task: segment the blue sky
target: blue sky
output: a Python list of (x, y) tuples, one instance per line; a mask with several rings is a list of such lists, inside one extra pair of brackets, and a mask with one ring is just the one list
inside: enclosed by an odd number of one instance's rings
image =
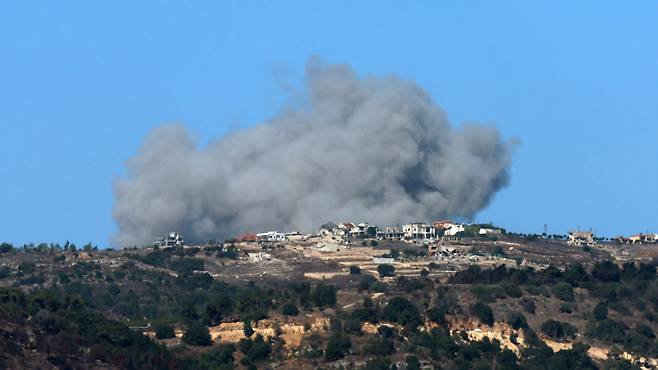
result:
[(113, 178), (122, 174), (124, 161), (133, 155), (149, 129), (163, 123), (184, 122), (204, 141), (253, 124), (276, 113), (286, 98), (286, 85), (299, 86), (305, 63), (310, 56), (319, 56), (331, 63), (350, 63), (361, 75), (395, 73), (422, 85), (446, 111), (454, 124), (471, 121), (495, 124), (507, 137), (518, 137), (522, 143), (516, 152), (511, 183), (477, 219), (491, 221), (518, 232), (542, 232), (545, 223), (551, 233), (590, 228), (608, 236), (658, 230), (658, 2), (638, 0), (632, 2), (592, 1), (282, 2), (158, 2), (154, 1), (62, 2), (2, 1), (0, 9), (0, 239), (17, 243), (49, 241), (106, 244), (116, 228), (111, 217)]

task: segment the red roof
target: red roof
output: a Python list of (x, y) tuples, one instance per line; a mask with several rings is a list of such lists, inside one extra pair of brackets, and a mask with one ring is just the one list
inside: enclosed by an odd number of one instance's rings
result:
[(451, 224), (449, 225), (455, 224), (451, 221), (447, 220), (440, 220), (442, 221), (437, 221), (433, 222), (433, 224), (435, 227), (439, 227), (443, 228), (446, 226), (444, 225)]

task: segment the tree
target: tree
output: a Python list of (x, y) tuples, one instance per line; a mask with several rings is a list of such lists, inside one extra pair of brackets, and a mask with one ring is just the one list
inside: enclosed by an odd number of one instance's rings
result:
[(187, 331), (184, 334), (182, 338), (183, 342), (189, 345), (198, 346), (208, 346), (212, 344), (211, 338), (207, 327), (201, 323), (196, 321), (194, 321), (189, 324)]
[(378, 335), (379, 335), (386, 338), (391, 338), (395, 334), (395, 330), (391, 327), (386, 325), (382, 325), (377, 328)]
[(4, 242), (0, 244), (0, 253), (2, 254), (10, 252), (14, 250), (14, 249), (13, 245), (9, 243)]
[(361, 274), (361, 270), (359, 266), (355, 265), (350, 265), (349, 268), (350, 275), (357, 275)]
[(598, 262), (595, 264), (592, 270), (592, 276), (597, 279), (603, 282), (616, 282), (620, 280), (620, 270), (617, 264), (607, 260), (606, 261)]
[(395, 270), (395, 269), (393, 265), (385, 264), (382, 264), (378, 265), (377, 270), (380, 276), (383, 277), (394, 276)]
[(405, 298), (397, 296), (392, 298), (383, 309), (382, 314), (382, 319), (401, 324), (402, 325), (411, 330), (415, 330), (422, 321), (418, 310), (415, 305)]
[(596, 370), (597, 366), (593, 363), (591, 359), (587, 354), (588, 346), (582, 343), (575, 343), (571, 350), (561, 350), (548, 358), (543, 368), (552, 369), (568, 369), (591, 370)]
[(369, 275), (363, 275), (360, 281), (357, 286), (357, 290), (360, 292), (370, 289), (371, 286), (376, 280), (373, 276)]
[(298, 308), (297, 307), (294, 303), (290, 302), (287, 302), (282, 308), (282, 314), (288, 316), (296, 316), (299, 312)]
[(425, 277), (427, 277), (429, 275), (429, 271), (425, 268), (420, 271), (420, 276)]
[(592, 334), (595, 337), (607, 341), (615, 343), (621, 343), (625, 337), (626, 331), (626, 327), (622, 324), (616, 321), (609, 319), (604, 319), (598, 323)]
[(408, 355), (406, 358), (406, 370), (420, 370), (421, 366), (420, 362), (416, 356), (412, 355)]
[(175, 336), (174, 327), (171, 325), (167, 325), (162, 324), (158, 325), (155, 325), (154, 330), (155, 328), (155, 334), (157, 339), (163, 339), (174, 338)]
[(245, 319), (243, 323), (243, 330), (244, 334), (247, 338), (251, 337), (254, 333), (254, 331), (251, 324), (251, 320), (249, 319)]
[(329, 362), (344, 358), (346, 352), (348, 352), (352, 346), (352, 344), (348, 336), (339, 332), (337, 335), (332, 335), (329, 339), (327, 343), (325, 350), (325, 360)]
[(547, 336), (555, 340), (559, 340), (574, 336), (577, 331), (575, 327), (568, 323), (558, 321), (551, 319), (549, 319), (542, 324), (540, 328), (542, 332)]
[(510, 326), (514, 329), (518, 330), (519, 329), (523, 329), (528, 328), (528, 325), (525, 317), (521, 313), (517, 312), (510, 312), (507, 317), (507, 321)]
[(491, 307), (481, 302), (477, 302), (472, 306), (470, 310), (472, 315), (476, 317), (483, 323), (489, 326), (492, 326), (494, 322), (494, 316)]
[(444, 324), (445, 322), (445, 315), (447, 312), (447, 308), (443, 306), (439, 306), (441, 307), (434, 307), (428, 310), (427, 313), (429, 319), (435, 323), (440, 324)]
[(632, 280), (636, 278), (637, 276), (638, 270), (634, 262), (627, 262), (623, 264), (622, 269), (620, 275), (623, 280)]
[(267, 359), (272, 350), (272, 346), (269, 341), (265, 341), (263, 337), (259, 334), (257, 334), (254, 339), (243, 338), (239, 341), (239, 345), (240, 351), (246, 355), (249, 359), (249, 362), (253, 361), (258, 362)]
[(593, 316), (597, 321), (601, 321), (607, 319), (608, 312), (608, 308), (607, 304), (603, 302), (599, 302), (595, 307), (593, 311)]
[(227, 369), (233, 367), (223, 367), (217, 365), (229, 365), (233, 364), (234, 360), (234, 355), (236, 348), (234, 344), (228, 343), (222, 343), (217, 346), (215, 346), (207, 352), (201, 356), (201, 363), (199, 367), (205, 369)]
[(584, 282), (589, 281), (590, 277), (584, 267), (581, 263), (572, 263), (567, 266), (564, 272), (564, 280), (573, 286), (578, 286)]
[(569, 284), (565, 283), (557, 283), (553, 288), (553, 295), (557, 298), (564, 301), (572, 302), (575, 300), (574, 295), (573, 287)]
[(336, 288), (332, 285), (319, 284), (314, 290), (312, 294), (312, 298), (314, 302), (319, 308), (330, 307), (335, 306), (336, 302)]

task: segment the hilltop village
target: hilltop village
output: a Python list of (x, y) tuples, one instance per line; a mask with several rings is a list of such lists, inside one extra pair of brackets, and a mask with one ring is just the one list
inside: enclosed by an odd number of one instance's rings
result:
[[(246, 276), (250, 278), (282, 279), (300, 278), (322, 280), (350, 275), (350, 271), (361, 270), (379, 279), (391, 281), (400, 276), (417, 276), (421, 273), (430, 276), (448, 278), (456, 272), (474, 265), (485, 267), (503, 266), (542, 269), (552, 264), (563, 267), (570, 262), (589, 264), (601, 259), (610, 258), (623, 262), (652, 255), (653, 248), (658, 242), (658, 234), (639, 234), (628, 237), (599, 238), (590, 231), (571, 231), (567, 235), (527, 234), (512, 233), (491, 224), (466, 224), (443, 220), (430, 223), (419, 222), (401, 225), (380, 227), (363, 222), (325, 223), (312, 233), (270, 231), (255, 233), (246, 233), (220, 243), (212, 241), (199, 245), (187, 245), (180, 233), (172, 232), (161, 238), (157, 238), (150, 248), (166, 250), (172, 248), (197, 249), (214, 249), (239, 254), (241, 262), (233, 272), (235, 277)], [(395, 273), (381, 274), (377, 269), (389, 269)], [(303, 275), (294, 275), (290, 272), (303, 272)]]
[(27, 368), (300, 369), (538, 369), (658, 369), (658, 326), (657, 235), (650, 233), (607, 239), (586, 231), (573, 231), (566, 235), (516, 234), (494, 225), (439, 221), (380, 227), (363, 222), (326, 223), (312, 233), (268, 231), (248, 233), (221, 242), (185, 243), (184, 236), (172, 231), (147, 247), (116, 250), (70, 244), (0, 244), (0, 368)]

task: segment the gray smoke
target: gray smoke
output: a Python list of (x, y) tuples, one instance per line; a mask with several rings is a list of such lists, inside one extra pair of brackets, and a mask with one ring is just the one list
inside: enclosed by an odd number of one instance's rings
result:
[(119, 246), (150, 244), (154, 238), (170, 231), (179, 231), (189, 240), (204, 241), (210, 239), (221, 240), (247, 231), (292, 230), (311, 231), (328, 220), (341, 221), (352, 220), (387, 225), (449, 217), (471, 218), (490, 202), (496, 192), (508, 184), (512, 143), (503, 139), (495, 128), (469, 124), (454, 129), (448, 121), (445, 114), (417, 84), (394, 76), (358, 78), (348, 65), (325, 65), (317, 61), (310, 61), (306, 69), (305, 108), (288, 108), (274, 118), (250, 128), (237, 131), (201, 148), (182, 125), (168, 125), (157, 128), (149, 134), (136, 156), (127, 161), (127, 176), (114, 183), (115, 205), (112, 213), (119, 227), (113, 243)]

